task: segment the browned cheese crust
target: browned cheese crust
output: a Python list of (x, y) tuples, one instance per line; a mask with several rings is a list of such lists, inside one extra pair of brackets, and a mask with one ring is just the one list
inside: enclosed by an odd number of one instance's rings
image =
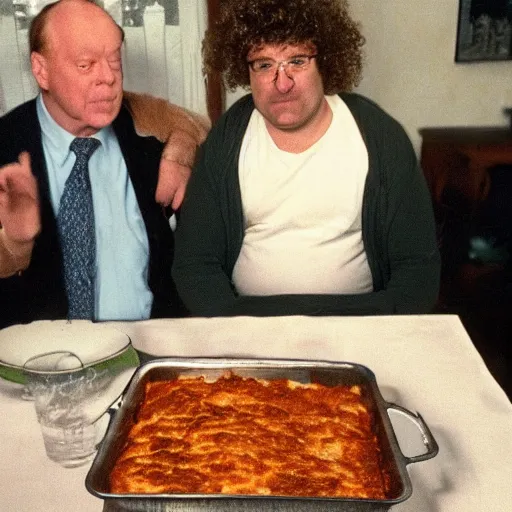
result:
[(229, 374), (212, 383), (198, 377), (146, 383), (144, 398), (124, 447), (110, 475), (111, 492), (118, 494), (160, 494), (193, 493), (331, 497), (386, 498), (387, 478), (381, 467), (381, 456), (376, 436), (372, 431), (372, 418), (361, 399), (361, 388), (342, 386), (329, 387), (317, 384), (302, 385), (285, 379), (268, 381)]

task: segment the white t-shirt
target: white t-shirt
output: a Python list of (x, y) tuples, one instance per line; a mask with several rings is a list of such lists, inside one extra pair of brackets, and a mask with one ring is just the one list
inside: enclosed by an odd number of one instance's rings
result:
[(280, 150), (269, 135), (263, 118), (257, 110), (253, 112), (245, 134), (239, 159), (239, 176), (243, 209), (245, 234), (241, 250), (233, 271), (233, 282), (240, 295), (266, 295), (304, 293), (329, 294), (365, 293), (373, 290), (371, 274), (363, 244), (361, 226), (362, 199), (368, 168), (368, 153), (357, 125), (348, 108), (338, 95), (325, 97), (333, 113), (331, 125), (322, 138), (304, 152), (296, 154)]

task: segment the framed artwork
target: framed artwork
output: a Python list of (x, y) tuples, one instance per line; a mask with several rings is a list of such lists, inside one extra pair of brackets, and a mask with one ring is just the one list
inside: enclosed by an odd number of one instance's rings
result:
[(459, 6), (455, 62), (503, 61), (512, 59), (512, 0), (459, 0)]

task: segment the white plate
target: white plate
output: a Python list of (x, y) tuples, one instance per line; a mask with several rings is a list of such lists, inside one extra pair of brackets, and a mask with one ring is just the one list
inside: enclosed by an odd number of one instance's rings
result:
[(75, 355), (82, 363), (83, 367), (95, 365), (103, 362), (121, 358), (124, 363), (138, 363), (136, 354), (127, 335), (114, 327), (85, 320), (57, 320), (55, 321), (39, 321), (28, 324), (11, 326), (0, 331), (0, 377), (16, 382), (23, 383), (25, 379), (24, 365), (28, 360), (41, 355), (53, 353), (66, 353)]

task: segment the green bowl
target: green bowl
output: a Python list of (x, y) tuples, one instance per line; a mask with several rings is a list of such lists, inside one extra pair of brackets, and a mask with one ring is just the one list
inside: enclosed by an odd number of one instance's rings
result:
[(72, 369), (60, 368), (45, 370), (51, 373), (67, 372), (90, 367), (100, 370), (107, 368), (114, 374), (128, 368), (139, 366), (140, 362), (137, 352), (132, 345), (129, 337), (116, 328), (108, 325), (81, 320), (65, 321), (40, 321), (29, 324), (13, 326), (0, 330), (0, 378), (20, 384), (25, 384), (28, 373), (34, 371), (26, 369), (27, 362), (37, 357), (55, 354), (70, 354), (81, 362), (81, 366)]

